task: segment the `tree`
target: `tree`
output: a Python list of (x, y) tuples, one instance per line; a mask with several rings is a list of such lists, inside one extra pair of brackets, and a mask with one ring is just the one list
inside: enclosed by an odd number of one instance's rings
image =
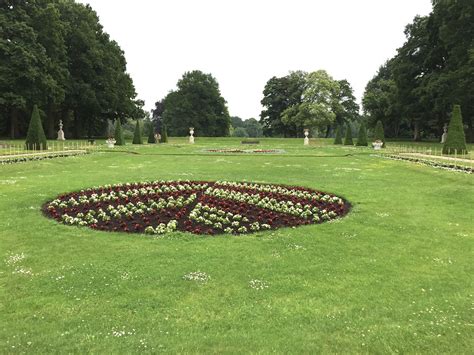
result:
[(383, 143), (382, 147), (385, 148), (385, 138), (384, 129), (383, 125), (381, 121), (377, 121), (377, 123), (375, 127), (375, 131), (374, 138), (376, 140), (382, 141)]
[(166, 124), (162, 124), (162, 131), (160, 141), (160, 143), (167, 143), (168, 141), (168, 137), (167, 128)]
[(367, 132), (366, 126), (364, 122), (362, 122), (359, 128), (358, 137), (356, 145), (359, 146), (366, 146), (368, 145)]
[(143, 144), (142, 135), (142, 131), (139, 120), (137, 120), (136, 123), (133, 140), (132, 144)]
[(344, 145), (349, 145), (353, 146), (352, 133), (351, 127), (348, 123), (346, 126), (346, 130), (344, 142)]
[(449, 124), (447, 137), (443, 147), (443, 154), (467, 154), (467, 149), (464, 131), (462, 118), (461, 107), (458, 105), (454, 105), (452, 114), (451, 119)]
[(234, 131), (233, 136), (236, 137), (249, 137), (247, 130), (243, 127), (237, 127)]
[(148, 140), (147, 138), (147, 143), (151, 144), (155, 144), (156, 143), (155, 134), (153, 129), (149, 129)]
[[(336, 94), (336, 98), (333, 102), (332, 110), (335, 115), (335, 126), (342, 125), (355, 121), (359, 118), (359, 107), (353, 94), (353, 90), (349, 82), (345, 80), (338, 80), (339, 89)], [(332, 125), (328, 125), (326, 131), (326, 137), (328, 137)]]
[(336, 129), (336, 131), (334, 143), (336, 145), (341, 145), (342, 143), (342, 137), (341, 126), (338, 125)]
[(28, 130), (26, 140), (26, 149), (31, 150), (47, 150), (47, 142), (45, 134), (43, 128), (39, 112), (37, 105), (34, 105)]
[(336, 116), (333, 109), (337, 101), (337, 95), (340, 89), (338, 82), (333, 79), (324, 69), (308, 74), (305, 88), (303, 92), (301, 103), (289, 107), (282, 113), (282, 122), (286, 124), (292, 124), (296, 126), (298, 131), (303, 131), (304, 128), (316, 128), (323, 129), (334, 122)]
[(55, 135), (59, 119), (63, 120), (67, 134), (76, 138), (85, 135), (102, 135), (107, 125), (107, 120), (121, 117), (138, 119), (143, 117), (143, 101), (137, 99), (132, 80), (126, 71), (125, 55), (116, 42), (111, 40), (100, 24), (97, 15), (89, 5), (80, 4), (70, 0), (43, 0), (27, 1), (5, 0), (0, 2), (0, 84), (0, 135), (9, 134), (12, 138), (25, 136), (29, 114), (34, 102), (45, 115), (45, 124), (47, 135), (52, 139)]
[(254, 118), (249, 118), (243, 122), (244, 126), (245, 129), (248, 134), (248, 136), (254, 138), (261, 137), (263, 134), (263, 130), (261, 124)]
[(231, 124), (234, 128), (243, 127), (244, 127), (244, 121), (239, 117), (235, 116), (231, 116), (230, 118), (231, 120)]
[(121, 145), (125, 145), (125, 141), (124, 137), (121, 123), (120, 119), (116, 119), (115, 122), (115, 126), (114, 137), (116, 141), (116, 143), (114, 144), (121, 146)]
[(263, 128), (263, 134), (269, 136), (277, 136), (282, 135), (285, 137), (296, 137), (299, 133), (297, 127), (290, 122), (282, 122), (283, 112), (290, 107), (298, 105), (302, 102), (302, 97), (306, 84), (307, 73), (300, 71), (291, 72), (286, 76), (280, 78), (272, 77), (266, 84), (263, 93), (264, 96), (261, 102), (263, 109), (260, 115), (260, 123)]
[(211, 74), (206, 74), (200, 71), (196, 70), (190, 72), (186, 72), (177, 84), (178, 89), (169, 93), (164, 100), (164, 110), (163, 115), (164, 121), (169, 129), (172, 136), (186, 136), (189, 131), (189, 127), (194, 127), (196, 132), (201, 136), (207, 136), (216, 137), (229, 135), (230, 119), (225, 100), (221, 95), (217, 81)]

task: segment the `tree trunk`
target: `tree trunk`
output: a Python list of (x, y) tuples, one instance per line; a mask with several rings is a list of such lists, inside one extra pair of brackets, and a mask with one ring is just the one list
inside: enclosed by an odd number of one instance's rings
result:
[(326, 129), (325, 138), (328, 138), (329, 136), (330, 131), (331, 127), (330, 125), (327, 125)]
[(419, 129), (419, 123), (420, 122), (416, 121), (414, 123), (414, 141), (421, 141), (421, 139)]
[(10, 137), (11, 139), (15, 139), (17, 137), (18, 131), (18, 122), (19, 112), (17, 108), (13, 107), (11, 110), (10, 119)]

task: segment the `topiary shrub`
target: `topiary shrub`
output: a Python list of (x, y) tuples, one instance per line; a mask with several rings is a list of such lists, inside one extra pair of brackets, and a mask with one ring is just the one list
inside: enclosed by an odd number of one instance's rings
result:
[(336, 129), (336, 131), (334, 143), (335, 145), (342, 144), (342, 136), (341, 127), (338, 125)]
[(150, 144), (155, 144), (156, 142), (154, 131), (153, 127), (150, 127), (149, 131), (148, 138), (147, 142)]
[(385, 148), (386, 144), (385, 143), (384, 128), (382, 123), (379, 119), (379, 121), (377, 121), (375, 128), (375, 137), (374, 135), (375, 140), (379, 140), (383, 142), (382, 148)]
[(468, 152), (467, 149), (465, 135), (463, 125), (461, 109), (460, 105), (454, 105), (452, 114), (448, 129), (447, 136), (446, 140), (443, 147), (443, 154), (465, 154)]
[(143, 144), (142, 136), (142, 132), (139, 120), (137, 119), (136, 125), (135, 127), (133, 140), (132, 144)]
[(367, 146), (368, 144), (367, 133), (366, 126), (364, 122), (362, 122), (359, 129), (357, 142), (356, 145), (359, 146)]
[(26, 149), (31, 150), (47, 150), (47, 142), (37, 105), (34, 105), (26, 139)]
[(114, 137), (116, 141), (116, 143), (114, 144), (121, 146), (121, 145), (125, 145), (125, 141), (124, 137), (121, 123), (120, 119), (116, 119), (115, 122), (115, 126)]
[(344, 145), (355, 145), (353, 144), (352, 135), (352, 131), (350, 125), (346, 125), (346, 130), (344, 142)]
[(166, 124), (162, 124), (162, 130), (161, 134), (160, 143), (167, 143), (168, 141), (167, 129)]

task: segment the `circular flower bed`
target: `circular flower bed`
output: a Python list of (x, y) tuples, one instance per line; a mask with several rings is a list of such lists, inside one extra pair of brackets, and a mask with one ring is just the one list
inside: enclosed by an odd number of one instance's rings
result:
[(84, 226), (99, 230), (132, 232), (152, 234), (161, 234), (177, 230), (209, 235), (225, 233), (240, 234), (301, 225), (321, 223), (343, 216), (349, 211), (350, 203), (337, 196), (306, 188), (277, 185), (220, 181), (215, 182), (197, 181), (156, 181), (154, 182), (131, 183), (103, 186), (61, 195), (43, 206), (43, 214), (65, 224)]

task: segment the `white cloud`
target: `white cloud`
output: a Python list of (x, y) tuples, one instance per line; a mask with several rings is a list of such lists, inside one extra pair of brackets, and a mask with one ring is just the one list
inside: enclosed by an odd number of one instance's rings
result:
[(197, 69), (213, 74), (219, 82), (222, 94), (228, 103), (230, 113), (244, 118), (258, 117), (261, 109), (260, 102), (264, 85), (270, 77), (284, 75), (290, 70), (312, 71), (325, 68), (335, 79), (348, 79), (355, 90), (356, 97), (360, 100), (367, 81), (371, 79), (381, 64), (394, 55), (405, 39), (403, 32), (405, 25), (412, 21), (415, 15), (427, 15), (431, 10), (431, 0), (291, 0), (242, 0), (238, 1), (194, 0), (82, 0), (83, 4), (88, 2), (98, 14), (104, 29), (123, 48), (128, 63), (127, 68), (133, 79), (140, 99), (145, 99), (147, 109), (152, 108), (155, 101), (163, 97), (175, 87), (176, 83), (185, 71)]

